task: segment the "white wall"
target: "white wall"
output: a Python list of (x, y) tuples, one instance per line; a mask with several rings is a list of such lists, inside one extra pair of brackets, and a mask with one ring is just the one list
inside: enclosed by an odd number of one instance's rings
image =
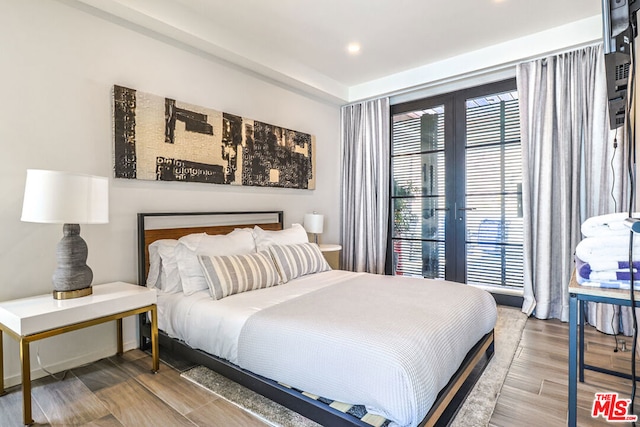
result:
[[(75, 171), (112, 177), (112, 118), (111, 88), (116, 84), (314, 134), (317, 142), (317, 177), (315, 191), (301, 190), (227, 187), (217, 185), (135, 181), (110, 179), (110, 224), (83, 226), (82, 234), (89, 246), (88, 264), (93, 268), (95, 284), (119, 280), (136, 283), (136, 213), (143, 211), (215, 211), (284, 209), (286, 224), (302, 221), (304, 213), (316, 210), (325, 214), (324, 242), (339, 242), (339, 186), (340, 156), (339, 107), (303, 95), (261, 79), (205, 55), (181, 49), (152, 37), (116, 24), (103, 15), (86, 13), (63, 2), (0, 0), (2, 11), (0, 15), (0, 79), (2, 91), (0, 106), (0, 143), (3, 166), (0, 171), (0, 301), (51, 292), (51, 275), (55, 267), (55, 245), (61, 237), (61, 226), (19, 222), (26, 168), (37, 168)], [(115, 325), (103, 325), (32, 343), (33, 367), (38, 349), (44, 365), (54, 371), (115, 354)], [(18, 345), (5, 335), (5, 375), (8, 386), (19, 382)], [(135, 321), (126, 318), (125, 348), (136, 347)], [(43, 373), (37, 369), (33, 377)]]

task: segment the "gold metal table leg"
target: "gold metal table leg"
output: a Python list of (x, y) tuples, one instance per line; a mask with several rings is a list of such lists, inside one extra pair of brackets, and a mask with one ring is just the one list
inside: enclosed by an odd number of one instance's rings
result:
[(152, 352), (152, 371), (156, 373), (159, 369), (159, 344), (158, 342), (159, 338), (157, 322), (157, 306), (154, 304), (151, 308), (151, 330)]
[(116, 321), (117, 325), (117, 355), (120, 356), (123, 354), (123, 322), (122, 318), (118, 318)]
[(22, 381), (23, 403), (23, 420), (25, 425), (33, 425), (31, 401), (31, 389), (30, 366), (29, 341), (23, 338), (20, 341), (20, 353), (22, 372)]

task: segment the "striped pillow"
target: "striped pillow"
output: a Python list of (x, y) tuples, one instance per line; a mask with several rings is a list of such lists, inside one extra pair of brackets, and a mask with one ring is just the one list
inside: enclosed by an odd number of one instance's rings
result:
[(268, 252), (260, 252), (241, 255), (213, 256), (199, 255), (198, 258), (212, 297), (216, 300), (238, 293), (274, 286), (281, 282), (275, 265)]
[(303, 244), (281, 245), (273, 245), (268, 248), (271, 254), (280, 274), (283, 283), (304, 275), (332, 270), (321, 252), (317, 244), (313, 243), (301, 243)]

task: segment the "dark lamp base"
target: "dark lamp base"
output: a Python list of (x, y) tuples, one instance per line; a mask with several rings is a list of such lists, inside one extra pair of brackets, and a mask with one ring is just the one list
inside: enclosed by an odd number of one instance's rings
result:
[(76, 298), (87, 296), (92, 294), (92, 287), (87, 288), (74, 290), (64, 291), (59, 291), (53, 290), (53, 298), (59, 300), (71, 299)]
[(76, 298), (91, 295), (92, 291), (91, 285), (93, 277), (92, 271), (86, 264), (88, 252), (86, 243), (80, 235), (80, 226), (77, 224), (64, 224), (63, 229), (63, 237), (56, 247), (57, 267), (52, 277), (53, 287), (53, 298), (59, 300)]

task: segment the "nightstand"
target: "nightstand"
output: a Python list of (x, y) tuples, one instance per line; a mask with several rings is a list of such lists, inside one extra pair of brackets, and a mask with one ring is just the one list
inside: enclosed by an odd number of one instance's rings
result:
[(147, 312), (151, 312), (152, 371), (156, 372), (159, 368), (158, 338), (156, 297), (156, 291), (145, 287), (120, 282), (93, 286), (93, 294), (85, 297), (63, 300), (56, 300), (49, 294), (2, 302), (0, 304), (0, 394), (4, 394), (4, 380), (2, 338), (2, 333), (5, 332), (19, 341), (22, 379), (23, 405), (23, 416), (25, 426), (33, 423), (31, 411), (31, 378), (29, 348), (30, 342), (114, 320), (117, 326), (117, 351), (120, 355), (123, 351), (122, 318)]
[(333, 270), (334, 269), (340, 269), (340, 252), (342, 248), (341, 245), (335, 244), (320, 244), (319, 247), (325, 258)]

